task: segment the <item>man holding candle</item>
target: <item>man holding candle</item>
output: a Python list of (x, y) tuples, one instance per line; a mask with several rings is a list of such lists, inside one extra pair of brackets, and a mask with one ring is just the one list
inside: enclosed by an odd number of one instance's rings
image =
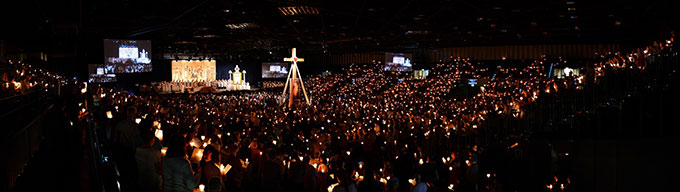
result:
[(239, 150), (237, 145), (232, 144), (227, 146), (226, 151), (226, 156), (224, 156), (222, 164), (227, 164), (233, 166), (230, 170), (225, 176), (224, 183), (226, 189), (231, 189), (231, 191), (242, 191), (241, 184), (243, 180), (245, 170), (244, 169), (240, 159), (236, 155)]
[(219, 158), (219, 154), (217, 150), (214, 146), (210, 145), (208, 145), (204, 150), (202, 158), (201, 162), (200, 160), (200, 165), (202, 169), (201, 184), (208, 184), (209, 180), (213, 178), (219, 178), (221, 174), (220, 173), (220, 168), (216, 165), (220, 163)]

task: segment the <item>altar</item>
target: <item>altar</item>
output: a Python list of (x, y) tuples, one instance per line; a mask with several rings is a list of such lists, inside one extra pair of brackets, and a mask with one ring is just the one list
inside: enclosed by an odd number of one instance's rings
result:
[(245, 77), (246, 73), (246, 71), (245, 70), (241, 70), (237, 64), (234, 69), (234, 71), (230, 70), (229, 71), (229, 79), (225, 80), (218, 80), (216, 86), (212, 86), (214, 87), (219, 91), (225, 91), (246, 90), (250, 90), (251, 88), (249, 82), (247, 82)]
[(217, 80), (216, 75), (215, 60), (191, 60), (189, 61), (172, 61), (172, 81), (165, 81), (152, 83), (152, 87), (158, 92), (162, 94), (173, 93), (195, 93), (200, 91), (217, 93), (227, 91), (251, 90), (250, 84), (246, 80), (246, 71), (240, 69), (238, 65), (235, 66), (233, 70), (228, 70), (229, 78)]

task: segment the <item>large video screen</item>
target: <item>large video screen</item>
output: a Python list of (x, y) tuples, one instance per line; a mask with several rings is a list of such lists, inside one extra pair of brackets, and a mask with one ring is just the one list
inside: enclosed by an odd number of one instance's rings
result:
[(413, 70), (411, 61), (413, 60), (412, 54), (408, 53), (394, 53), (386, 52), (385, 55), (385, 61), (384, 70), (387, 71), (411, 71)]
[(88, 65), (89, 77), (88, 82), (93, 83), (103, 83), (114, 82), (117, 80), (115, 74), (109, 74), (105, 73), (105, 65), (103, 64), (90, 64)]
[(151, 41), (147, 40), (125, 40), (105, 39), (104, 41), (105, 73), (129, 73), (150, 72), (152, 71), (151, 52)]
[(290, 65), (289, 63), (279, 62), (263, 62), (262, 65), (262, 78), (287, 78), (288, 73), (290, 69)]

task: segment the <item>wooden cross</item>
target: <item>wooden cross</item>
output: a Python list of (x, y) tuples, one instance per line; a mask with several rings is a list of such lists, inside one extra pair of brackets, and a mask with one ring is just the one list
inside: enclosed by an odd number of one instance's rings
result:
[[(298, 58), (296, 54), (296, 48), (292, 48), (292, 56), (288, 58), (284, 58), (284, 61), (292, 62), (290, 69), (282, 95), (285, 99), (285, 94), (288, 89), (289, 84), (295, 83), (291, 80), (291, 73), (293, 79), (299, 78), (300, 83), (304, 94), (306, 103), (310, 106), (310, 103), (302, 80), (301, 77), (299, 70), (297, 67), (297, 62), (304, 62), (304, 58)], [(292, 103), (293, 99), (291, 96), (292, 91), (293, 87), (294, 86), (290, 85), (291, 89), (290, 91), (289, 89), (289, 100), (288, 107), (292, 107)]]
[(292, 48), (292, 56), (288, 58), (284, 58), (284, 61), (293, 62), (293, 65), (296, 65), (298, 61), (299, 62), (304, 62), (304, 58), (298, 58), (296, 55), (296, 48)]

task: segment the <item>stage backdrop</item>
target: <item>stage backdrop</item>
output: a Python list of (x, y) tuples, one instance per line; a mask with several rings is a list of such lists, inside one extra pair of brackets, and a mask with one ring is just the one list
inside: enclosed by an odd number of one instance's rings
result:
[(216, 60), (173, 60), (171, 66), (172, 64), (172, 81), (207, 81), (216, 80)]

